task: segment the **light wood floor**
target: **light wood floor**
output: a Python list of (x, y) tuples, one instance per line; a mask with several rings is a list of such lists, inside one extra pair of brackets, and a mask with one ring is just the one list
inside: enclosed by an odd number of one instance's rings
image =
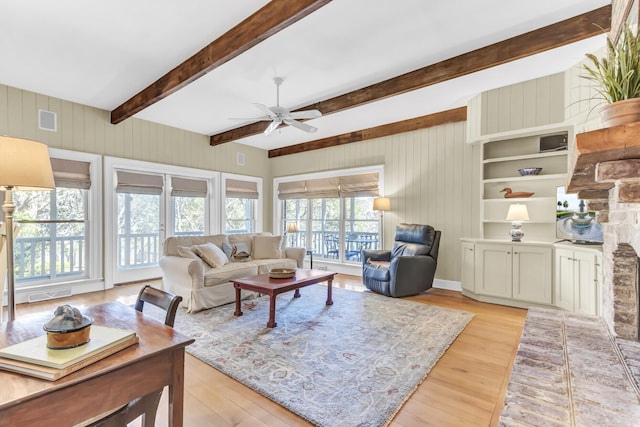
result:
[[(427, 378), (405, 404), (390, 425), (394, 427), (411, 426), (496, 426), (526, 315), (526, 310), (478, 302), (463, 296), (458, 292), (433, 289), (425, 294), (409, 298), (414, 301), (473, 312), (476, 315), (431, 371)], [(201, 427), (208, 426), (309, 426), (308, 422), (272, 401), (187, 354), (185, 368), (185, 426)], [(133, 303), (141, 284), (120, 285), (111, 290), (75, 296), (68, 299), (18, 305), (16, 316), (39, 311), (51, 312), (62, 302), (79, 307), (115, 300), (128, 304)], [(334, 286), (355, 290), (364, 291), (360, 277), (337, 275)], [(158, 415), (157, 425), (166, 426), (166, 402), (163, 397)]]

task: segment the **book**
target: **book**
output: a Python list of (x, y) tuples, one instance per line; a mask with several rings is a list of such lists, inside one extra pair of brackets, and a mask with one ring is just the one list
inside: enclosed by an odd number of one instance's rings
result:
[(0, 369), (23, 374), (46, 380), (53, 381), (63, 377), (105, 358), (117, 352), (134, 344), (138, 343), (139, 339), (135, 334), (126, 339), (91, 356), (81, 360), (73, 364), (61, 369), (49, 367), (37, 364), (10, 359), (0, 358)]
[(57, 369), (63, 369), (89, 358), (110, 348), (130, 339), (136, 336), (135, 331), (126, 330), (96, 325), (91, 325), (90, 338), (89, 342), (78, 347), (66, 349), (50, 349), (46, 347), (47, 339), (46, 335), (39, 336), (35, 338), (0, 349), (0, 358), (14, 360)]

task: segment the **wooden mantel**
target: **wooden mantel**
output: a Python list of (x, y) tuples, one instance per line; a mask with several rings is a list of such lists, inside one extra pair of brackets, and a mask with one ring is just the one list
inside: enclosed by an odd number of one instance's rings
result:
[(614, 187), (614, 182), (610, 180), (600, 181), (596, 175), (598, 163), (632, 159), (640, 159), (640, 122), (630, 124), (617, 126), (583, 133), (576, 135), (576, 143), (573, 168), (569, 170), (569, 176), (567, 191), (571, 193), (580, 192), (579, 197), (586, 199), (603, 199), (610, 188)]

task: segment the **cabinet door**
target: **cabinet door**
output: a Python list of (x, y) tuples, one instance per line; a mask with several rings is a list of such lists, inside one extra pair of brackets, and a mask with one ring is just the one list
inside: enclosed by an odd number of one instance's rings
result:
[(574, 262), (573, 251), (570, 250), (557, 248), (555, 251), (555, 281), (554, 304), (558, 307), (563, 309), (572, 311), (574, 303)]
[(592, 254), (574, 251), (574, 311), (581, 313), (595, 315), (597, 314), (597, 292), (595, 268), (595, 256)]
[(512, 298), (512, 262), (511, 245), (499, 244), (476, 244), (476, 257), (475, 261), (476, 271), (475, 286), (476, 284), (476, 293), (489, 296), (508, 298)]
[(461, 242), (462, 256), (462, 266), (461, 277), (462, 285), (463, 289), (471, 292), (475, 292), (475, 262), (474, 243), (468, 242)]
[(519, 300), (544, 304), (552, 304), (552, 248), (546, 247), (519, 245), (513, 245), (513, 298)]

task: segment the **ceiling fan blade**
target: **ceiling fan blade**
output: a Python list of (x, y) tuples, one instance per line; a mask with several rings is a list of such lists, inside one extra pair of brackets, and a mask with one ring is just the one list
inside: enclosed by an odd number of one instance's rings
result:
[(278, 119), (277, 118), (277, 116), (270, 108), (263, 104), (257, 103), (252, 104), (254, 105), (264, 113), (272, 120)]
[(314, 127), (304, 123), (299, 122), (295, 120), (289, 118), (285, 118), (284, 121), (286, 124), (304, 131), (309, 133), (313, 133), (317, 131), (317, 128)]
[(313, 119), (318, 118), (322, 116), (322, 114), (319, 110), (315, 109), (314, 110), (310, 110), (296, 111), (290, 113), (290, 117), (293, 119)]
[(275, 119), (277, 120), (272, 121), (266, 129), (265, 128), (264, 135), (269, 135), (283, 122), (279, 119)]

